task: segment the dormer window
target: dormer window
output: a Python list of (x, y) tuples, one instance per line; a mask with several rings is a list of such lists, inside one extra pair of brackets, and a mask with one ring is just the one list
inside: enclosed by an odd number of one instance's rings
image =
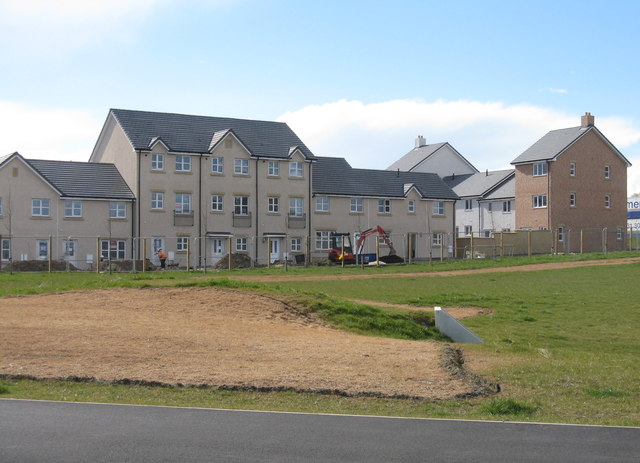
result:
[(533, 176), (542, 176), (547, 175), (547, 164), (545, 163), (536, 163), (534, 164), (533, 165)]

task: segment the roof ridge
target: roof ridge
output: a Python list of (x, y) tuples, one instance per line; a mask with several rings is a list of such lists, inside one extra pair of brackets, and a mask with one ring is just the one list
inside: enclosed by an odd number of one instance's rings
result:
[(287, 122), (265, 120), (261, 119), (256, 119), (240, 118), (224, 116), (213, 116), (194, 114), (190, 114), (171, 112), (153, 111), (141, 110), (137, 110), (118, 108), (110, 108), (110, 112), (114, 111), (118, 111), (132, 113), (140, 113), (161, 115), (170, 116), (174, 116), (191, 117), (207, 119), (225, 119), (237, 121), (247, 121), (287, 125)]

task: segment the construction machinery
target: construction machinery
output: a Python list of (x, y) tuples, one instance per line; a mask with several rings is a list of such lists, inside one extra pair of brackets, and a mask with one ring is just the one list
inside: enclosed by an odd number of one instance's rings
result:
[(328, 255), (329, 260), (333, 262), (340, 263), (344, 261), (344, 263), (352, 264), (356, 261), (352, 245), (351, 238), (349, 233), (330, 232), (330, 249)]
[(388, 234), (378, 224), (378, 226), (365, 230), (361, 232), (357, 242), (356, 251), (357, 255), (361, 255), (364, 247), (365, 242), (367, 237), (373, 234), (378, 234), (389, 248), (389, 254), (386, 256), (377, 256), (377, 258), (380, 262), (389, 263), (400, 263), (404, 262), (404, 259), (398, 256), (391, 240), (390, 239)]

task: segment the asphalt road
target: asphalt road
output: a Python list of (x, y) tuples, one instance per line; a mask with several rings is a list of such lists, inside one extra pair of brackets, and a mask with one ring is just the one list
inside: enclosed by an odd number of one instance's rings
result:
[(550, 462), (640, 462), (640, 428), (603, 427), (444, 420), (386, 418), (175, 408), (12, 400), (0, 400), (0, 462), (189, 462), (200, 461), (223, 462)]

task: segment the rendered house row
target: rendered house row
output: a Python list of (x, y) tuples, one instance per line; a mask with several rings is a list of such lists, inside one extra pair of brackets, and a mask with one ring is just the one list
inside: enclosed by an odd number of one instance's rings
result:
[[(246, 254), (258, 264), (299, 256), (319, 260), (326, 258), (332, 232), (357, 234), (378, 224), (393, 236), (399, 256), (409, 258), (449, 257), (455, 244), (453, 237), (527, 228), (557, 229), (562, 240), (564, 231), (581, 227), (605, 227), (618, 231), (625, 227), (626, 167), (630, 164), (593, 125), (593, 118), (586, 114), (580, 127), (550, 132), (514, 161), (515, 170), (480, 172), (448, 143), (429, 145), (419, 136), (415, 148), (385, 170), (354, 169), (342, 158), (316, 157), (284, 123), (111, 109), (87, 164), (28, 160), (16, 153), (0, 159), (0, 230), (3, 260), (43, 259), (50, 255), (88, 265), (96, 260), (153, 257), (160, 247), (168, 251), (172, 260), (193, 266), (210, 265), (230, 252)], [(622, 241), (615, 235), (609, 249)], [(50, 235), (56, 239), (43, 244)]]

